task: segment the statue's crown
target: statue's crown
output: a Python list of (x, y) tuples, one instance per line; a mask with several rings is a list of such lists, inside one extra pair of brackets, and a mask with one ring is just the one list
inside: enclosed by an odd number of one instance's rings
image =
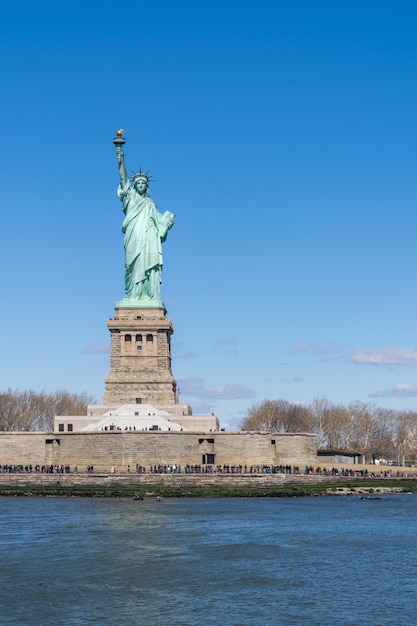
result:
[(142, 172), (140, 168), (139, 172), (136, 172), (132, 171), (132, 177), (130, 177), (134, 184), (137, 180), (141, 179), (145, 180), (148, 183), (153, 181), (154, 180), (152, 176), (149, 171), (149, 170), (146, 172)]

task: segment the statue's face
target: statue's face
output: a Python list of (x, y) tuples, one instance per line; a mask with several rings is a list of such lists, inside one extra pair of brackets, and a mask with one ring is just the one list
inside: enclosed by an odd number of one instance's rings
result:
[(142, 178), (140, 178), (136, 180), (134, 185), (136, 190), (140, 195), (144, 195), (146, 193), (148, 186), (146, 180)]

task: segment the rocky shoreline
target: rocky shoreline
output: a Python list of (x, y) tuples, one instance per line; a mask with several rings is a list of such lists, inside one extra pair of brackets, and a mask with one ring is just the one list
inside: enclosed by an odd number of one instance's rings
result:
[(184, 474), (127, 474), (96, 473), (52, 474), (22, 473), (20, 474), (0, 474), (0, 496), (125, 497), (143, 498), (156, 496), (173, 497), (282, 497), (332, 495), (338, 496), (417, 492), (417, 475), (408, 475), (379, 477), (309, 475), (263, 474), (252, 475), (244, 474), (231, 475), (211, 474), (190, 475)]

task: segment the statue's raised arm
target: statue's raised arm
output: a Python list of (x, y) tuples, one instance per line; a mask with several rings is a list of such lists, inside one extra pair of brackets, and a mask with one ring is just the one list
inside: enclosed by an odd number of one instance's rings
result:
[(118, 195), (121, 201), (125, 217), (122, 227), (126, 260), (125, 265), (125, 297), (119, 302), (118, 306), (133, 307), (145, 306), (164, 307), (160, 293), (161, 274), (163, 262), (162, 255), (162, 244), (166, 239), (168, 232), (173, 226), (175, 215), (167, 210), (163, 215), (159, 212), (155, 203), (150, 197), (149, 190), (150, 175), (141, 171), (134, 174), (131, 185), (126, 172), (123, 148), (125, 141), (123, 137), (123, 130), (119, 130), (113, 140), (116, 148), (116, 153), (119, 167), (120, 183), (118, 190)]
[(126, 183), (127, 185), (128, 179), (124, 159), (123, 144), (125, 143), (125, 139), (123, 137), (123, 128), (117, 131), (115, 139), (113, 141), (115, 145), (116, 149), (116, 154), (118, 162), (119, 168), (119, 172), (121, 183), (121, 187), (125, 189)]

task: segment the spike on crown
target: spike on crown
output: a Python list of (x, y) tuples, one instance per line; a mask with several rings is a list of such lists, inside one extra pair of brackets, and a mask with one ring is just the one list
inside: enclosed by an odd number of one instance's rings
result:
[(153, 181), (152, 175), (150, 175), (149, 171), (145, 172), (142, 172), (140, 168), (139, 172), (135, 173), (136, 172), (132, 171), (133, 176), (131, 178), (134, 184), (138, 179), (142, 179), (146, 181), (148, 183)]
[(149, 182), (149, 179), (147, 175), (143, 173), (138, 173), (133, 176), (133, 182), (135, 182), (140, 179), (143, 179), (147, 181), (145, 182)]

